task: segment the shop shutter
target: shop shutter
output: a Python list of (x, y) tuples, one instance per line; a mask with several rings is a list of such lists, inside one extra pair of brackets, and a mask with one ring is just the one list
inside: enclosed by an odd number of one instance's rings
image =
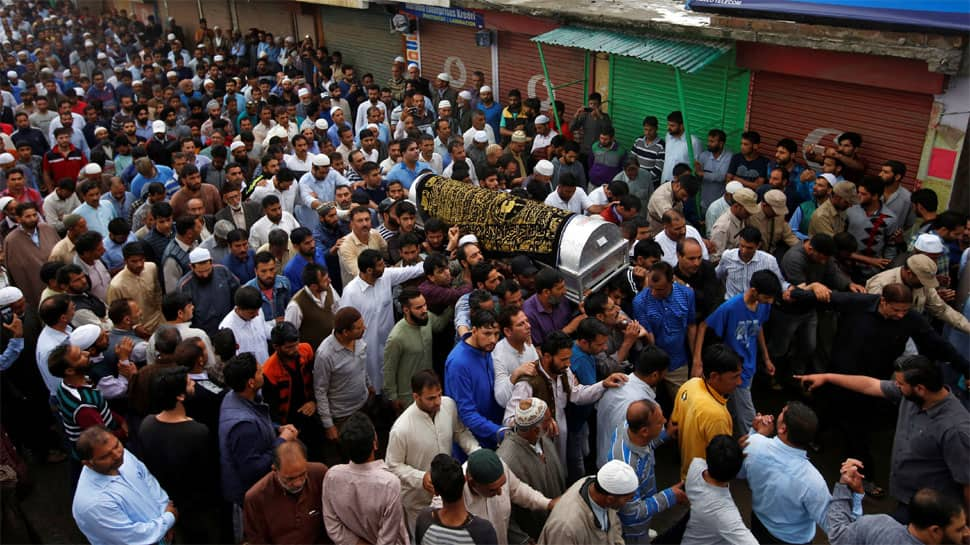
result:
[(267, 0), (235, 0), (238, 20), (240, 28), (245, 36), (250, 28), (256, 28), (270, 32), (275, 36), (294, 36), (292, 11), (296, 8), (296, 2), (282, 2)]
[(423, 76), (432, 82), (438, 73), (448, 72), (452, 79), (452, 86), (457, 89), (470, 88), (471, 76), (474, 71), (483, 71), (486, 84), (494, 87), (491, 77), (491, 58), (490, 47), (476, 47), (475, 37), (476, 29), (452, 24), (421, 21), (419, 27), (421, 62)]
[[(715, 127), (727, 132), (727, 148), (738, 151), (744, 126), (749, 86), (749, 72), (735, 67), (733, 52), (724, 55), (713, 63), (693, 74), (681, 73), (686, 105), (685, 119), (690, 131), (706, 143), (706, 133)], [(664, 64), (644, 62), (633, 58), (613, 55), (612, 59), (611, 80), (610, 113), (613, 118), (618, 140), (625, 146), (630, 146), (636, 138), (642, 136), (642, 119), (650, 114), (658, 118), (661, 136), (665, 132), (666, 118), (670, 112), (680, 110), (674, 68)]]
[[(176, 24), (182, 27), (187, 42), (191, 41), (195, 31), (198, 27), (199, 12), (198, 5), (195, 0), (187, 1), (167, 2), (167, 13), (161, 15), (163, 23), (163, 29), (167, 27), (167, 18), (171, 17), (175, 19)], [(191, 51), (194, 49), (195, 44), (184, 43), (183, 46)]]
[[(218, 25), (226, 34), (232, 27), (231, 14), (229, 7), (229, 0), (207, 0), (202, 2), (203, 16), (207, 19), (207, 24), (210, 29)], [(196, 45), (192, 43), (192, 48)]]
[[(543, 109), (548, 108), (548, 93), (545, 79), (536, 44), (530, 41), (531, 36), (525, 34), (506, 32), (498, 32), (500, 95), (503, 101), (509, 90), (518, 88), (524, 97), (539, 97), (543, 102)], [(557, 86), (572, 82), (577, 82), (572, 85), (555, 90), (556, 99), (565, 102), (565, 120), (571, 119), (572, 115), (584, 102), (583, 92), (584, 62), (585, 51), (577, 49), (543, 45), (543, 53), (553, 86)]]
[(369, 72), (373, 74), (378, 85), (383, 85), (390, 76), (391, 65), (395, 57), (403, 55), (403, 39), (400, 33), (391, 33), (389, 23), (390, 17), (382, 5), (373, 5), (370, 9), (363, 10), (327, 7), (321, 12), (325, 43), (331, 53), (337, 51), (341, 53), (344, 64), (354, 66), (357, 77)]
[(909, 182), (918, 170), (925, 134), (930, 119), (933, 95), (893, 90), (841, 82), (790, 76), (771, 72), (757, 71), (752, 79), (749, 128), (760, 133), (762, 140), (760, 149), (763, 154), (772, 155), (778, 141), (783, 138), (793, 138), (802, 149), (806, 144), (832, 145), (833, 137), (844, 131), (858, 132), (864, 138), (860, 154), (867, 160), (869, 174), (876, 174), (884, 160), (893, 159), (906, 164)]

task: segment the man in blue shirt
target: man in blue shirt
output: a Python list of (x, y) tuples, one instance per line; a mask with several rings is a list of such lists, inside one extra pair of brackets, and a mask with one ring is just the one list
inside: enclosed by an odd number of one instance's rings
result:
[(409, 138), (401, 140), (400, 147), (402, 155), (402, 160), (391, 168), (386, 178), (386, 182), (396, 181), (400, 181), (406, 190), (410, 188), (415, 178), (424, 170), (432, 170), (429, 164), (419, 160), (419, 147), (417, 141)]
[(255, 277), (255, 251), (249, 247), (248, 239), (248, 235), (244, 229), (236, 229), (229, 232), (226, 239), (229, 247), (229, 253), (225, 258), (222, 264), (232, 273), (236, 276), (241, 284), (245, 284)]
[(276, 274), (276, 257), (268, 251), (260, 251), (254, 255), (255, 265), (255, 277), (243, 285), (259, 289), (261, 295), (263, 316), (268, 323), (274, 320), (281, 321), (285, 314), (285, 309), (289, 302), (293, 293), (290, 288), (290, 283), (286, 276)]
[(676, 396), (677, 391), (689, 377), (688, 366), (690, 355), (687, 347), (695, 347), (695, 294), (689, 286), (673, 282), (673, 266), (660, 260), (650, 268), (650, 287), (641, 291), (633, 300), (633, 309), (636, 320), (655, 337), (655, 345), (664, 350), (670, 357), (670, 367), (664, 381), (665, 386), (672, 398)]
[(762, 352), (767, 373), (773, 376), (775, 370), (767, 350), (762, 326), (768, 321), (773, 301), (781, 295), (781, 285), (777, 276), (769, 270), (759, 270), (752, 275), (749, 289), (727, 300), (702, 322), (697, 332), (697, 340), (694, 346), (692, 376), (701, 376), (703, 372), (701, 353), (706, 330), (710, 329), (743, 359), (742, 382), (727, 403), (733, 420), (734, 436), (739, 437), (747, 433), (755, 416), (755, 411), (750, 390), (752, 379), (757, 369), (757, 354), (759, 347)]
[(294, 294), (304, 287), (302, 274), (307, 264), (315, 263), (326, 269), (327, 267), (323, 248), (318, 247), (312, 231), (305, 227), (299, 227), (290, 232), (290, 240), (296, 253), (285, 266), (283, 270), (284, 276), (290, 281), (290, 293)]
[(452, 349), (445, 362), (445, 393), (455, 401), (461, 420), (473, 434), (483, 448), (493, 449), (497, 447), (500, 424), (503, 414), (503, 408), (499, 406), (494, 397), (494, 386), (495, 380), (494, 367), (491, 353), (499, 340), (499, 328), (496, 314), (489, 310), (481, 310), (471, 315), (471, 332)]
[(806, 180), (801, 178), (806, 169), (801, 165), (795, 162), (795, 158), (798, 148), (794, 140), (785, 137), (778, 142), (775, 154), (775, 160), (768, 167), (769, 173), (776, 168), (780, 168), (788, 172), (788, 184), (797, 189), (797, 194), (799, 198), (799, 202), (803, 202), (812, 198), (813, 189), (815, 177), (812, 173), (806, 174)]
[(167, 494), (141, 461), (125, 449), (116, 436), (103, 427), (98, 426), (86, 429), (77, 440), (77, 450), (84, 466), (74, 496), (72, 511), (79, 528), (91, 543), (149, 543), (170, 542), (178, 512)]

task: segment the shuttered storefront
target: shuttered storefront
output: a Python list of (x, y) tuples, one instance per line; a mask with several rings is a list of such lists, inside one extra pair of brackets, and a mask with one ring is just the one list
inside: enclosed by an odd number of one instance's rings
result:
[(216, 26), (220, 27), (225, 34), (233, 27), (231, 17), (231, 13), (229, 4), (231, 0), (205, 0), (202, 2), (203, 14), (206, 19), (208, 28), (212, 29)]
[(364, 10), (329, 7), (323, 7), (321, 14), (325, 44), (331, 53), (337, 51), (341, 53), (344, 65), (354, 65), (357, 78), (368, 72), (373, 74), (378, 85), (382, 85), (390, 76), (390, 70), (394, 57), (403, 55), (403, 35), (390, 32), (390, 17), (385, 10), (383, 5), (373, 5), (369, 8)]
[[(674, 68), (664, 64), (642, 61), (629, 57), (612, 55), (611, 75), (610, 112), (613, 118), (618, 140), (625, 146), (630, 146), (636, 138), (643, 136), (642, 121), (649, 114), (658, 118), (661, 136), (665, 131), (666, 117), (670, 112), (682, 109), (678, 97)], [(705, 143), (707, 131), (719, 127), (727, 133), (727, 147), (733, 150), (739, 149), (740, 135), (744, 130), (750, 75), (748, 71), (735, 67), (733, 52), (729, 52), (694, 74), (681, 73), (686, 105), (684, 114), (689, 130)], [(775, 120), (776, 124), (784, 124), (787, 116)]]
[[(293, 24), (293, 11), (299, 8), (296, 2), (281, 2), (269, 0), (234, 0), (240, 27), (244, 34), (251, 28), (258, 28), (269, 32), (276, 36), (295, 36)], [(203, 4), (207, 5), (208, 0), (203, 0)]]
[[(530, 40), (531, 35), (507, 32), (498, 32), (500, 96), (504, 99), (510, 89), (517, 88), (522, 94), (523, 98), (536, 97), (543, 101), (543, 111), (549, 107), (546, 83), (536, 44)], [(568, 121), (576, 109), (584, 103), (583, 90), (584, 64), (585, 52), (579, 49), (543, 45), (543, 54), (553, 87), (576, 82), (572, 85), (555, 90), (555, 98), (565, 103), (565, 116)]]
[(469, 88), (473, 71), (484, 72), (486, 84), (492, 85), (491, 79), (492, 69), (490, 48), (476, 46), (475, 38), (476, 28), (422, 20), (418, 23), (421, 46), (421, 68), (423, 76), (432, 81), (438, 73), (447, 72), (452, 78), (452, 87), (459, 89)]
[(843, 82), (792, 76), (759, 70), (753, 74), (749, 127), (762, 135), (761, 152), (772, 155), (778, 141), (783, 138), (793, 138), (802, 149), (805, 144), (833, 145), (833, 138), (843, 131), (859, 132), (863, 137), (862, 156), (868, 161), (869, 173), (876, 174), (884, 160), (893, 159), (903, 162), (907, 166), (908, 180), (918, 171), (927, 125), (930, 117), (933, 100), (933, 95), (880, 88)]

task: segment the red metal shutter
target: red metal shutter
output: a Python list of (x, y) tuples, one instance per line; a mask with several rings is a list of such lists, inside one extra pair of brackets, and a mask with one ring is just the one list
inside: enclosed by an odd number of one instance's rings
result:
[(447, 72), (452, 77), (452, 87), (459, 89), (468, 89), (471, 85), (472, 73), (477, 70), (484, 72), (486, 85), (491, 85), (491, 53), (489, 47), (477, 47), (475, 40), (476, 28), (422, 20), (419, 24), (420, 52), (421, 56), (421, 70), (423, 77), (433, 82), (438, 73)]
[[(518, 89), (522, 94), (523, 98), (536, 97), (543, 101), (543, 109), (548, 108), (548, 93), (545, 79), (536, 44), (530, 41), (531, 35), (508, 32), (498, 32), (499, 60), (499, 76), (500, 88), (495, 95), (503, 100), (511, 89)], [(573, 112), (583, 104), (584, 51), (553, 46), (543, 46), (543, 52), (553, 87), (572, 82), (578, 82), (555, 91), (556, 99), (564, 102), (566, 118), (571, 118)]]
[(884, 160), (893, 159), (903, 162), (907, 168), (906, 184), (911, 185), (918, 170), (925, 135), (930, 117), (933, 100), (933, 95), (885, 89), (848, 83), (784, 75), (772, 72), (759, 71), (752, 74), (748, 125), (749, 129), (760, 133), (762, 139), (761, 152), (772, 157), (778, 140), (788, 137), (794, 139), (800, 148), (799, 157), (804, 160), (801, 150), (806, 144), (832, 145), (833, 138), (844, 130), (860, 133), (864, 139), (860, 154), (868, 161), (869, 174), (876, 174)]

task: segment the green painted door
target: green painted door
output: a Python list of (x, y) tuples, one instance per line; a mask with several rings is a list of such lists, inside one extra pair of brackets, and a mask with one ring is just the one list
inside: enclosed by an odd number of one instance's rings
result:
[[(611, 55), (611, 74), (610, 113), (614, 121), (617, 137), (622, 146), (629, 148), (637, 137), (642, 136), (642, 119), (653, 114), (659, 121), (659, 133), (665, 134), (666, 116), (671, 112), (680, 109), (673, 67), (664, 64), (645, 62), (629, 57)], [(727, 133), (727, 147), (736, 152), (740, 145), (740, 136), (744, 129), (749, 89), (750, 73), (735, 66), (735, 56), (733, 50), (696, 73), (682, 75), (686, 103), (685, 120), (691, 133), (697, 135), (706, 146), (706, 133), (713, 128), (720, 128)]]

